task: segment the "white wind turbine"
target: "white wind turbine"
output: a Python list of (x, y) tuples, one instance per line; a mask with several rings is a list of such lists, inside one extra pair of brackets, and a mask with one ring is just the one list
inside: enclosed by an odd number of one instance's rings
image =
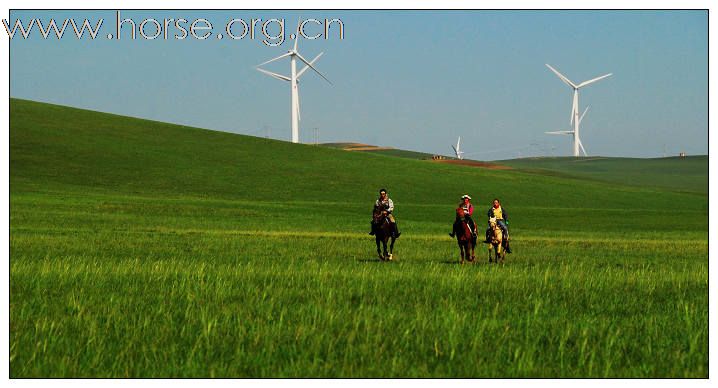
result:
[(588, 110), (588, 106), (586, 109), (579, 117), (578, 98), (578, 90), (583, 87), (603, 79), (612, 75), (612, 72), (599, 77), (583, 82), (579, 84), (575, 84), (548, 64), (545, 65), (552, 71), (565, 83), (574, 89), (570, 123), (574, 126), (572, 131), (563, 131), (545, 132), (548, 134), (573, 135), (574, 140), (573, 151), (573, 155), (576, 157), (580, 156), (579, 151), (579, 147), (583, 152), (585, 157), (587, 155), (580, 138), (579, 133), (580, 124)]
[(459, 137), (456, 146), (453, 146), (452, 144), (452, 150), (453, 148), (455, 154), (458, 159), (463, 159), (463, 156), (464, 152), (460, 150), (460, 135)]
[[(331, 82), (312, 65), (323, 55), (323, 51), (310, 61), (307, 61), (297, 50), (297, 45), (300, 38), (299, 29), (301, 21), (298, 24), (294, 47), (286, 53), (255, 66), (257, 70), (265, 74), (277, 79), (290, 82), (291, 92), (291, 115), (292, 143), (299, 143), (299, 134), (300, 108), (298, 86), (299, 79), (304, 72), (310, 68), (331, 84)], [(286, 57), (290, 57), (290, 68), (291, 72), (289, 77), (268, 71), (259, 67)], [(297, 58), (306, 65), (297, 73), (296, 66), (296, 62)]]

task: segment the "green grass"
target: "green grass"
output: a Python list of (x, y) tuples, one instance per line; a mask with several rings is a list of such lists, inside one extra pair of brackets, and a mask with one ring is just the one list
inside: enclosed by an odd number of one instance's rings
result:
[[(565, 377), (708, 377), (708, 196), (700, 191), (682, 192), (655, 184), (637, 185), (606, 182), (576, 173), (557, 176), (520, 170), (497, 171), (273, 141), (12, 99), (10, 137), (10, 377)], [(491, 198), (499, 195), (510, 213), (515, 251), (504, 266), (487, 265), (483, 257), (479, 265), (459, 266), (457, 245), (447, 236), (458, 196), (468, 191), (483, 214)], [(372, 239), (367, 235), (370, 206), (380, 185), (389, 188), (403, 233), (395, 248), (397, 262), (378, 263)]]

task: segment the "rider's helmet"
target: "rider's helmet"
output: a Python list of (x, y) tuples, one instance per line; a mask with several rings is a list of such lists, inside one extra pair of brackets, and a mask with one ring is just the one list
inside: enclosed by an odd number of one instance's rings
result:
[(467, 197), (470, 201), (471, 199), (471, 197), (467, 194), (466, 194), (461, 197), (462, 201), (463, 199), (467, 199)]
[(387, 190), (385, 188), (381, 188), (379, 191), (379, 194), (383, 193), (381, 192), (387, 193)]

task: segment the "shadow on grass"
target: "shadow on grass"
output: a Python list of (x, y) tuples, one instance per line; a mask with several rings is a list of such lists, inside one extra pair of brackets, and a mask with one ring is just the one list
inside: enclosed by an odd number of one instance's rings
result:
[[(489, 263), (487, 259), (480, 259), (477, 257), (475, 261), (465, 261), (465, 265), (480, 265), (495, 264), (493, 263)], [(461, 265), (459, 260), (445, 260), (443, 261), (438, 262), (442, 264), (455, 265)]]
[(371, 262), (378, 263), (385, 262), (377, 258), (369, 258), (367, 259), (357, 259), (357, 262)]

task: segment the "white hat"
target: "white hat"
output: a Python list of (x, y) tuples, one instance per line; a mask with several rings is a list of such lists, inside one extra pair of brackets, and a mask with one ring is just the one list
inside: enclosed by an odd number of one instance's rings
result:
[(467, 194), (466, 194), (462, 196), (461, 199), (468, 198), (469, 200), (473, 199)]

